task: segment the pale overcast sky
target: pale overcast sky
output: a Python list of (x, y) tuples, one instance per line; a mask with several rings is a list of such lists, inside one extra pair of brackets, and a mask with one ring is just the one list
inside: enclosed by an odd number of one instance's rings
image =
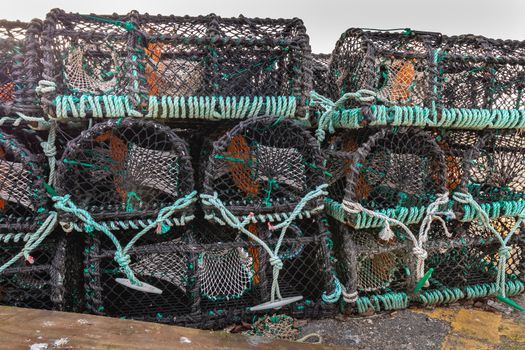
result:
[(213, 13), (224, 16), (236, 16), (240, 14), (252, 17), (299, 17), (305, 22), (314, 52), (331, 52), (340, 34), (350, 27), (385, 28), (408, 28), (430, 31), (439, 31), (445, 34), (457, 34), (472, 33), (497, 38), (525, 40), (525, 0), (389, 0), (348, 0), (344, 1), (330, 0), (260, 0), (256, 1), (244, 0), (180, 0), (174, 1), (160, 0), (5, 0), (0, 0), (0, 17), (7, 19), (15, 19), (28, 20), (35, 17), (43, 18), (49, 9), (59, 7), (71, 12), (90, 13), (125, 13), (132, 9), (153, 14), (195, 15)]

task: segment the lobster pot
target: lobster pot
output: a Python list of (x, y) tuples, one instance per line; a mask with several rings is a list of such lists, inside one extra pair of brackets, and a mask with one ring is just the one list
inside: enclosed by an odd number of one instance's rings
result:
[[(193, 172), (187, 144), (169, 128), (151, 121), (135, 119), (109, 120), (109, 121), (97, 124), (69, 142), (57, 167), (56, 189), (60, 195), (69, 194), (71, 200), (77, 207), (88, 211), (95, 221), (106, 224), (112, 230), (142, 228), (156, 218), (162, 208), (172, 205), (178, 200), (190, 194), (194, 188)], [(189, 205), (176, 210), (170, 219), (161, 224), (163, 232), (174, 226), (182, 226), (193, 217), (193, 207)], [(83, 230), (84, 224), (71, 214), (65, 212), (61, 219), (64, 227), (68, 229)]]
[[(525, 42), (509, 40), (495, 40), (479, 36), (467, 35), (446, 37), (442, 50), (438, 56), (438, 69), (439, 73), (438, 86), (438, 103), (444, 108), (523, 110), (525, 106), (525, 102), (522, 96), (525, 85)], [(510, 127), (503, 125), (500, 127)]]
[[(361, 207), (400, 221), (406, 224), (416, 224), (421, 221), (429, 204), (436, 200), (437, 195), (445, 193), (446, 169), (443, 152), (430, 133), (416, 129), (399, 128), (399, 130), (381, 129), (376, 132), (369, 131), (369, 137), (365, 140), (362, 134), (351, 131), (332, 138), (326, 152), (328, 156), (328, 168), (331, 174), (327, 208), (329, 215), (358, 229), (384, 226), (384, 221), (359, 210)], [(355, 213), (347, 213), (343, 208), (345, 203), (355, 205)]]
[(313, 76), (313, 80), (312, 84), (313, 86), (313, 90), (323, 95), (330, 95), (331, 84), (329, 80), (329, 67), (331, 56), (330, 54), (313, 54), (312, 57)]
[[(427, 269), (433, 269), (429, 282), (429, 286), (422, 289), (417, 300), (424, 305), (435, 305), (455, 302), (461, 299), (472, 299), (499, 295), (497, 280), (500, 243), (492, 233), (475, 222), (464, 223), (456, 222), (451, 224), (454, 228), (448, 230), (452, 233), (452, 237), (445, 237), (437, 230), (433, 230), (432, 237), (425, 246), (428, 253), (426, 264)], [(523, 259), (524, 244), (522, 236), (523, 232), (516, 232), (507, 245), (510, 255), (507, 259), (505, 267), (506, 291), (507, 296), (513, 296), (523, 292), (525, 288), (523, 272), (525, 267)], [(508, 234), (515, 222), (515, 218), (498, 218), (491, 221), (494, 228), (504, 237)]]
[(355, 230), (341, 223), (336, 223), (336, 241), (340, 243), (336, 247), (336, 256), (339, 263), (338, 268), (339, 276), (348, 294), (355, 296), (355, 301), (348, 304), (349, 310), (359, 313), (365, 313), (371, 310), (375, 311), (401, 309), (408, 307), (409, 296), (415, 285), (415, 258), (412, 252), (412, 242), (404, 236), (402, 230), (392, 227), (396, 237), (386, 241), (379, 238), (379, 229)]
[[(332, 98), (338, 98), (346, 93), (366, 89), (373, 91), (377, 94), (377, 102), (383, 104), (393, 104), (403, 106), (430, 106), (432, 101), (436, 101), (436, 94), (433, 89), (437, 72), (433, 56), (436, 45), (441, 41), (441, 35), (437, 33), (428, 33), (412, 31), (399, 32), (385, 31), (369, 31), (353, 28), (342, 34), (333, 52), (330, 67), (330, 79), (337, 85), (337, 90)], [(355, 102), (349, 102), (348, 107), (359, 107)]]
[[(98, 231), (88, 235), (84, 252), (84, 298), (88, 312), (115, 317), (168, 323), (189, 324), (192, 319), (192, 314), (199, 311), (195, 280), (196, 270), (196, 256), (180, 237), (182, 233), (155, 234), (154, 232), (148, 233), (138, 240), (128, 252), (130, 259), (129, 267), (133, 270), (135, 277), (148, 289), (142, 290), (127, 283), (126, 276), (115, 259), (115, 248), (113, 244), (106, 236)], [(121, 231), (117, 237), (123, 246), (136, 235), (136, 231)]]
[[(0, 247), (0, 265), (3, 269), (0, 273), (0, 304), (28, 307), (43, 308), (55, 308), (60, 309), (64, 306), (65, 240), (57, 233), (49, 235), (39, 246), (29, 249), (27, 242), (32, 238), (34, 233), (50, 214), (48, 210), (47, 196), (43, 183), (43, 171), (38, 156), (26, 149), (21, 141), (0, 131), (0, 236), (2, 237)], [(18, 253), (27, 248), (28, 259)]]
[(67, 13), (59, 9), (53, 9), (46, 17), (43, 33), (43, 77), (47, 82), (46, 89), (42, 96), (42, 105), (46, 112), (55, 118), (84, 117), (88, 116), (97, 117), (113, 116), (120, 117), (129, 115), (133, 105), (138, 103), (136, 74), (131, 73), (137, 69), (133, 54), (132, 38), (130, 31), (134, 26), (131, 15), (122, 16), (116, 14), (107, 16)]
[(25, 23), (17, 21), (12, 21), (0, 20), (0, 111), (4, 116), (19, 112), (29, 115), (39, 112), (38, 102), (34, 91), (38, 80), (41, 79), (41, 72), (39, 38), (41, 29), (41, 21), (35, 19), (30, 23)]
[[(447, 187), (452, 191), (470, 193), (475, 201), (477, 201), (492, 219), (516, 216), (522, 211), (525, 205), (523, 192), (525, 183), (525, 162), (523, 158), (523, 154), (525, 147), (525, 138), (515, 131), (498, 130), (481, 132), (461, 131), (446, 131), (437, 137), (438, 142), (445, 153), (448, 172)], [(470, 221), (475, 217), (476, 211), (468, 204), (456, 203), (456, 210), (459, 214), (460, 221)]]
[[(196, 274), (200, 300), (201, 320), (199, 328), (222, 328), (232, 323), (251, 320), (253, 317), (275, 313), (275, 308), (262, 311), (251, 311), (250, 307), (269, 301), (273, 278), (269, 255), (260, 245), (245, 236), (240, 236), (234, 239), (235, 231), (219, 225), (203, 222), (194, 224), (193, 237), (198, 247), (197, 270)], [(334, 315), (336, 311), (335, 305), (322, 301), (323, 292), (329, 293), (334, 289), (332, 269), (333, 260), (331, 250), (332, 246), (331, 235), (326, 229), (325, 220), (305, 219), (294, 223), (289, 227), (278, 254), (283, 263), (283, 267), (278, 276), (279, 287), (283, 298), (301, 296), (302, 300), (286, 305), (280, 311), (297, 318), (320, 318)], [(277, 232), (271, 232), (265, 224), (250, 224), (247, 229), (266, 242), (270, 248), (274, 250), (278, 237)], [(218, 243), (212, 243), (218, 238), (224, 238)]]
[(213, 14), (199, 17), (155, 16), (145, 14), (139, 16), (140, 30), (133, 33), (138, 34), (137, 49), (140, 53), (141, 97), (149, 104), (148, 115), (154, 117), (158, 116), (173, 118), (239, 119), (268, 114), (292, 116), (296, 113), (304, 117), (306, 110), (306, 99), (311, 89), (311, 56), (308, 36), (302, 21), (298, 19), (265, 19), (240, 17), (236, 18), (222, 18)]
[[(77, 311), (82, 308), (81, 285), (81, 257), (79, 244), (70, 237), (64, 236), (62, 232), (56, 231), (49, 236), (36, 248), (30, 252), (31, 263), (22, 257), (17, 260), (0, 274), (0, 288), (2, 292), (0, 296), (0, 304), (5, 305), (29, 308)], [(24, 247), (27, 241), (25, 236), (18, 241), (11, 240), (0, 245), (1, 258), (0, 263), (2, 265), (20, 252)]]
[[(307, 194), (315, 190), (325, 182), (323, 162), (318, 144), (306, 129), (296, 124), (290, 119), (265, 116), (251, 119), (238, 124), (213, 144), (213, 149), (206, 164), (203, 186), (204, 195), (215, 195), (227, 210), (241, 219), (253, 213), (258, 221), (281, 221), (290, 214)], [(322, 195), (307, 201), (301, 212), (301, 216), (308, 216), (316, 214), (321, 210)], [(204, 208), (207, 219), (214, 220), (223, 220), (219, 209), (212, 204), (205, 203)]]

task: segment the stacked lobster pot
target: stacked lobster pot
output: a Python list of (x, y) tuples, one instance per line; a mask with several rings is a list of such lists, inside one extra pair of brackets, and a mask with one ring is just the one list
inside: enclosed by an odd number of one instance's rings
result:
[[(332, 254), (332, 241), (323, 212), (323, 200), (326, 194), (326, 182), (323, 161), (318, 143), (309, 132), (289, 119), (270, 116), (263, 116), (249, 119), (240, 123), (214, 142), (204, 166), (202, 201), (205, 217), (210, 223), (217, 245), (203, 257), (208, 258), (207, 275), (201, 275), (201, 290), (208, 300), (206, 304), (211, 312), (216, 313), (220, 310), (228, 314), (232, 308), (240, 311), (240, 315), (231, 314), (236, 319), (281, 308), (294, 317), (319, 317), (331, 315), (336, 311), (334, 305), (341, 293), (341, 286), (334, 274)], [(243, 274), (233, 268), (234, 262), (226, 260), (234, 252), (243, 263)], [(239, 285), (249, 270), (249, 278), (239, 294), (233, 286)], [(241, 298), (229, 305), (221, 301)], [(216, 289), (224, 283), (224, 290)], [(239, 302), (244, 309), (238, 310)]]
[(47, 160), (40, 145), (46, 147), (45, 131), (39, 131), (39, 127), (46, 127), (35, 117), (39, 111), (35, 89), (39, 75), (39, 53), (38, 40), (42, 21), (34, 20), (30, 23), (0, 21), (0, 108), (2, 115), (0, 121), (0, 304), (27, 307), (61, 309), (68, 308), (65, 289), (74, 289), (72, 281), (64, 275), (71, 262), (66, 255), (66, 250), (70, 250), (73, 256), (74, 248), (70, 242), (56, 231), (57, 216), (49, 202), (45, 186), (48, 171)]
[[(214, 328), (286, 306), (294, 315), (315, 317), (332, 314), (341, 289), (333, 267), (331, 236), (322, 213), (326, 184), (319, 143), (294, 119), (307, 116), (308, 94), (311, 89), (310, 48), (302, 21), (240, 18), (155, 16), (133, 12), (127, 15), (78, 15), (52, 9), (44, 25), (43, 80), (39, 83), (43, 107), (56, 126), (59, 153), (53, 199), (62, 229), (84, 241), (83, 298), (89, 312), (106, 315)], [(195, 189), (201, 192), (200, 206)], [(210, 132), (202, 139), (203, 129)]]
[(501, 41), (468, 35), (449, 38), (440, 34), (407, 30), (403, 32), (368, 31), (352, 28), (341, 36), (332, 55), (328, 77), (333, 90), (325, 97), (312, 93), (313, 102), (316, 107), (317, 137), (322, 141), (327, 157), (330, 187), (326, 201), (328, 213), (334, 223), (340, 276), (343, 283), (345, 304), (357, 312), (408, 307), (411, 302), (432, 305), (482, 297), (493, 296), (518, 308), (508, 297), (524, 291), (522, 250), (523, 246), (522, 221), (525, 213), (524, 180), (521, 168), (524, 142), (516, 129), (523, 128), (525, 120), (525, 106), (521, 95), (525, 87), (524, 42)]

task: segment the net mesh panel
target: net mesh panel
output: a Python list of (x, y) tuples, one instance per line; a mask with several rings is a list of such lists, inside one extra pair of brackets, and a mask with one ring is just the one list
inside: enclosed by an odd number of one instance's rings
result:
[(313, 80), (312, 84), (313, 86), (313, 90), (317, 92), (322, 95), (329, 95), (329, 93), (331, 82), (329, 79), (329, 67), (331, 56), (330, 54), (312, 54)]
[(438, 67), (440, 72), (440, 102), (444, 107), (465, 108), (511, 109), (525, 109), (525, 102), (523, 98), (523, 91), (525, 87), (525, 44), (519, 41), (505, 40), (495, 40), (473, 35), (463, 35), (446, 38), (444, 48), (445, 53)]
[[(28, 23), (0, 20), (0, 109), (5, 113), (10, 113), (10, 108), (15, 102), (15, 98), (17, 103), (22, 103), (22, 96), (18, 90), (25, 88), (23, 85), (26, 81), (26, 77), (21, 66), (24, 59), (25, 46), (24, 42), (29, 24)], [(27, 64), (34, 64), (25, 58)]]
[(131, 59), (129, 55), (132, 50), (130, 34), (126, 30), (123, 24), (130, 20), (128, 16), (113, 15), (109, 16), (70, 14), (56, 8), (48, 13), (43, 35), (44, 50), (43, 54), (44, 66), (44, 78), (55, 83), (57, 89), (53, 92), (45, 93), (43, 101), (49, 108), (53, 108), (53, 100), (58, 95), (70, 95), (78, 98), (84, 95), (125, 95), (129, 93), (130, 98), (135, 102), (132, 87), (134, 78), (132, 74), (128, 74), (131, 69), (129, 63)]
[[(443, 233), (436, 229), (431, 233), (432, 237), (426, 247), (429, 253), (425, 267), (435, 269), (430, 279), (429, 290), (450, 290), (457, 287), (464, 291), (468, 288), (473, 289), (482, 285), (495, 283), (498, 269), (498, 252), (500, 244), (496, 237), (489, 231), (475, 221), (470, 223), (462, 223), (458, 222), (450, 223), (449, 231), (454, 235), (450, 238), (446, 238)], [(510, 249), (510, 256), (507, 260), (506, 268), (507, 280), (513, 281), (519, 278), (523, 281), (523, 241), (522, 232), (518, 231), (511, 239), (508, 245)], [(515, 218), (498, 218), (490, 222), (502, 236), (506, 237), (509, 231), (515, 222)]]
[(161, 16), (139, 15), (140, 27), (145, 34), (137, 39), (142, 56), (143, 74), (142, 92), (148, 95), (174, 96), (282, 96), (296, 96), (304, 101), (311, 89), (311, 74), (307, 68), (310, 64), (308, 37), (302, 21), (298, 19), (277, 19), (223, 18), (213, 15), (195, 17)]
[(89, 211), (95, 219), (142, 218), (155, 216), (162, 207), (172, 204), (178, 199), (190, 193), (194, 188), (193, 172), (187, 144), (167, 127), (150, 121), (140, 120), (125, 119), (121, 120), (112, 120), (97, 124), (69, 142), (58, 166), (57, 189), (61, 194), (71, 194), (71, 198), (76, 205)]
[[(143, 236), (139, 240), (129, 252), (131, 261), (130, 266), (139, 280), (162, 290), (162, 294), (156, 294), (139, 291), (125, 286), (117, 282), (115, 278), (125, 278), (114, 258), (115, 253), (113, 243), (105, 236), (99, 233), (90, 234), (86, 242), (86, 248), (84, 252), (84, 271), (85, 295), (87, 307), (90, 312), (112, 316), (172, 323), (177, 322), (178, 316), (183, 324), (187, 321), (186, 317), (195, 309), (194, 298), (195, 279), (196, 259), (189, 248), (180, 237), (183, 236), (183, 232), (171, 232), (167, 234), (147, 234)], [(132, 231), (120, 231), (118, 237), (124, 246), (137, 232)]]
[(32, 232), (38, 228), (38, 222), (45, 219), (47, 215), (47, 206), (46, 208), (47, 197), (45, 189), (43, 185), (43, 171), (36, 156), (29, 151), (14, 137), (1, 132), (0, 134), (0, 233)]
[(523, 158), (523, 151), (525, 144), (525, 140), (519, 132), (511, 130), (507, 131), (489, 131), (481, 132), (449, 130), (437, 136), (438, 143), (444, 151), (447, 164), (448, 176), (448, 188), (452, 190), (467, 191), (480, 203), (486, 203), (500, 201), (522, 201), (525, 180), (523, 173), (525, 166)]
[(414, 32), (409, 35), (392, 32), (374, 32), (357, 29), (349, 29), (340, 38), (333, 53), (330, 68), (331, 77), (336, 83), (337, 91), (332, 92), (333, 98), (340, 96), (348, 92), (354, 92), (364, 88), (375, 91), (381, 103), (403, 105), (427, 105), (432, 98), (431, 89), (434, 77), (433, 65), (430, 59), (433, 45), (439, 37)]
[[(336, 82), (336, 89), (329, 95), (335, 99), (347, 92), (354, 92), (361, 89), (370, 89), (377, 93), (378, 103), (410, 106), (414, 105), (432, 107), (431, 102), (436, 102), (438, 108), (483, 108), (524, 109), (523, 91), (525, 82), (525, 62), (523, 58), (525, 51), (525, 45), (520, 41), (488, 39), (480, 36), (466, 35), (448, 37), (440, 34), (414, 31), (397, 32), (379, 31), (368, 31), (354, 28), (346, 31), (336, 45), (330, 67), (331, 79)], [(357, 106), (350, 101), (348, 106)]]
[[(66, 266), (66, 251), (73, 256), (72, 242), (59, 232), (55, 232), (44, 240), (37, 248), (30, 252), (34, 260), (32, 265), (22, 257), (12, 265), (0, 274), (0, 304), (12, 306), (42, 309), (69, 310), (75, 310), (71, 295), (73, 290), (77, 290), (75, 284), (78, 279), (78, 258), (76, 254), (77, 262), (73, 263), (70, 258)], [(11, 242), (3, 242), (0, 246), (0, 264), (4, 264), (23, 249), (25, 242)]]
[(297, 326), (295, 321), (293, 318), (286, 315), (266, 315), (253, 322), (252, 329), (243, 333), (244, 335), (253, 336), (262, 336), (277, 339), (282, 339), (292, 341), (297, 340), (301, 334), (301, 329)]
[[(258, 213), (291, 212), (303, 197), (318, 186), (324, 183), (322, 160), (318, 144), (306, 130), (296, 125), (290, 120), (271, 117), (259, 117), (239, 124), (229, 131), (213, 145), (213, 151), (208, 159), (203, 186), (204, 193), (211, 194), (217, 192), (219, 198), (230, 211), (236, 215), (247, 215), (251, 212)], [(305, 210), (318, 205), (315, 200), (307, 203)]]
[(357, 202), (372, 210), (403, 207), (416, 207), (425, 206), (431, 203), (437, 194), (445, 193), (446, 169), (443, 153), (430, 134), (419, 130), (409, 129), (400, 129), (396, 131), (384, 129), (375, 134), (355, 152), (354, 162), (350, 171), (347, 176), (345, 199), (353, 202)]
[[(347, 130), (337, 133), (331, 137), (323, 147), (323, 153), (326, 158), (326, 166), (328, 174), (327, 179), (329, 184), (328, 193), (328, 197), (337, 202), (341, 203), (343, 199), (347, 182), (347, 176), (350, 172), (354, 163), (354, 154), (377, 130), (367, 128), (358, 132), (354, 130)], [(363, 176), (359, 176), (356, 191), (364, 196), (370, 191), (370, 187), (366, 183)]]
[(233, 298), (238, 298), (251, 288), (253, 261), (248, 252), (241, 248), (234, 248), (223, 250), (211, 250), (200, 255), (198, 267), (199, 271), (198, 275), (200, 282), (201, 293), (206, 297), (211, 299), (220, 298), (228, 299)]
[[(249, 312), (248, 308), (269, 300), (273, 275), (268, 254), (259, 245), (232, 229), (204, 222), (192, 223), (194, 242), (203, 251), (200, 255), (197, 274), (199, 282), (203, 317), (211, 317), (207, 327), (217, 328), (221, 325), (251, 319), (255, 313)], [(298, 221), (289, 229), (295, 233), (285, 236), (279, 255), (284, 265), (279, 276), (279, 285), (283, 297), (302, 295), (305, 301), (283, 307), (288, 314), (305, 317), (311, 312), (325, 312), (325, 317), (335, 310), (307, 310), (320, 302), (322, 293), (329, 288), (331, 262), (324, 224), (316, 220), (304, 219)], [(256, 230), (259, 237), (269, 244), (270, 248), (274, 249), (278, 236), (263, 224), (257, 224)], [(204, 263), (204, 257), (211, 255), (212, 259), (208, 258), (209, 265)], [(209, 295), (208, 289), (216, 291), (216, 295)], [(210, 283), (212, 279), (219, 279), (214, 285)], [(220, 278), (217, 273), (218, 270), (222, 271)], [(319, 232), (325, 232), (322, 236)]]
[(414, 266), (415, 259), (412, 253), (412, 242), (396, 227), (392, 228), (395, 235), (391, 240), (385, 241), (378, 238), (379, 229), (359, 230), (353, 230), (342, 224), (339, 224), (339, 233), (343, 243), (342, 250), (339, 254), (344, 261), (344, 265), (340, 267), (346, 275), (343, 280), (349, 293), (357, 291), (359, 296), (386, 294), (390, 292), (406, 292), (413, 282), (411, 276), (415, 273)]

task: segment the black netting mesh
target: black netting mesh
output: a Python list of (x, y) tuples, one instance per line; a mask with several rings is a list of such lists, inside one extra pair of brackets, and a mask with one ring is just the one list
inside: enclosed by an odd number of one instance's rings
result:
[(0, 131), (0, 211), (2, 215), (0, 217), (0, 232), (5, 233), (32, 232), (37, 229), (39, 225), (48, 215), (47, 196), (43, 182), (44, 178), (43, 170), (37, 156), (28, 151), (17, 139)]
[(306, 96), (311, 88), (311, 76), (308, 37), (302, 21), (298, 19), (252, 19), (241, 16), (237, 18), (223, 18), (213, 15), (195, 17), (161, 16), (151, 16), (147, 14), (139, 16), (141, 35), (138, 39), (138, 50), (142, 51), (141, 66), (144, 68), (140, 93), (147, 96), (232, 96), (241, 97), (296, 96), (303, 115)]
[[(84, 15), (69, 13), (54, 8), (48, 15), (45, 23), (43, 35), (43, 61), (44, 65), (43, 78), (55, 84), (55, 90), (44, 93), (42, 100), (47, 112), (55, 115), (55, 97), (60, 96), (71, 96), (73, 102), (78, 102), (81, 96), (124, 95), (129, 94), (130, 101), (138, 104), (138, 97), (133, 92), (133, 82), (138, 80), (131, 74), (133, 64), (132, 55), (132, 38), (129, 32), (133, 25), (130, 16), (110, 15), (112, 16)], [(71, 114), (71, 109), (66, 111)]]
[(340, 38), (333, 53), (330, 68), (330, 78), (337, 87), (329, 94), (334, 98), (362, 89), (370, 89), (377, 93), (377, 102), (387, 104), (434, 107), (445, 108), (520, 109), (524, 107), (522, 95), (525, 81), (523, 55), (525, 46), (523, 42), (496, 40), (470, 35), (448, 37), (440, 34), (407, 30), (402, 32), (376, 31), (369, 31), (358, 29), (349, 29)]
[(313, 90), (323, 95), (328, 95), (331, 88), (331, 84), (329, 78), (329, 67), (331, 56), (330, 54), (313, 54), (313, 59), (312, 63), (313, 67), (313, 83), (312, 81)]
[[(206, 165), (206, 171), (203, 186), (204, 193), (212, 195), (216, 193), (227, 209), (237, 216), (247, 215), (251, 212), (257, 214), (291, 212), (304, 196), (324, 182), (323, 164), (319, 146), (306, 129), (294, 124), (291, 120), (272, 117), (259, 117), (240, 123), (213, 144), (213, 150)], [(316, 208), (320, 200), (312, 200), (306, 204), (305, 210)], [(212, 211), (207, 206), (206, 211)]]
[[(355, 230), (341, 223), (333, 222), (338, 274), (346, 290), (347, 295), (355, 296), (354, 303), (350, 304), (360, 313), (366, 312), (369, 308), (378, 311), (386, 309), (408, 308), (408, 296), (414, 288), (416, 282), (415, 275), (415, 269), (416, 259), (412, 252), (412, 243), (400, 229), (392, 227), (395, 237), (387, 241), (378, 238), (379, 229)], [(381, 301), (369, 303), (372, 299)]]
[(476, 132), (472, 131), (454, 131), (450, 130), (437, 136), (437, 142), (444, 151), (448, 173), (448, 190), (467, 191), (480, 203), (487, 203), (501, 201), (522, 201), (525, 180), (523, 173), (525, 166), (523, 158), (523, 151), (525, 144), (525, 140), (519, 132), (511, 130), (505, 131)]
[[(170, 129), (154, 122), (144, 120), (122, 119), (100, 123), (85, 131), (81, 135), (69, 142), (58, 166), (57, 189), (60, 194), (70, 194), (73, 202), (79, 207), (89, 211), (96, 220), (141, 219), (155, 217), (160, 209), (189, 194), (194, 188), (193, 170), (187, 144)], [(186, 212), (179, 212), (177, 216), (184, 216)]]
[(496, 40), (472, 35), (460, 35), (462, 36), (447, 37), (443, 49), (444, 53), (438, 66), (439, 76), (439, 97), (443, 107), (466, 108), (513, 109), (524, 109), (525, 105), (522, 95), (525, 85), (525, 42)]
[(441, 35), (426, 34), (413, 32), (409, 34), (405, 33), (364, 31), (359, 29), (349, 29), (340, 38), (333, 53), (330, 68), (331, 79), (337, 87), (337, 91), (333, 91), (336, 97), (348, 92), (354, 92), (364, 88), (376, 91), (378, 100), (385, 103), (400, 105), (429, 105), (431, 100), (435, 99), (432, 91), (433, 81), (435, 77), (435, 65), (432, 61), (432, 53), (433, 45), (440, 40)]
[[(249, 312), (248, 308), (269, 299), (272, 276), (267, 254), (255, 242), (241, 238), (217, 242), (219, 237), (233, 237), (232, 229), (199, 221), (190, 225), (190, 231), (176, 239), (180, 234), (144, 235), (129, 253), (131, 258), (130, 266), (140, 280), (162, 290), (162, 294), (147, 293), (129, 288), (117, 282), (117, 278), (125, 277), (114, 260), (112, 244), (104, 235), (90, 234), (84, 254), (84, 277), (87, 306), (91, 312), (113, 316), (198, 326), (208, 328), (216, 328), (242, 320), (249, 320), (255, 313)], [(313, 312), (328, 315), (334, 312), (334, 308), (319, 305), (322, 293), (330, 287), (331, 279), (330, 243), (322, 221), (302, 220), (293, 227), (296, 234), (284, 240), (281, 257), (284, 263), (279, 279), (283, 297), (303, 295), (303, 301), (288, 307), (291, 312), (303, 317)], [(254, 232), (260, 232), (260, 236), (267, 236), (270, 246), (275, 245), (276, 240), (266, 226), (261, 224), (253, 228)], [(134, 232), (122, 232), (119, 237), (123, 243), (132, 238)], [(309, 309), (314, 305), (318, 305), (314, 311)]]
[(405, 207), (417, 207), (429, 205), (438, 194), (445, 193), (446, 169), (443, 153), (431, 135), (421, 130), (402, 128), (398, 130), (381, 129), (367, 138), (363, 134), (350, 132), (333, 138), (328, 145), (328, 154), (329, 158), (328, 169), (331, 174), (330, 180), (332, 184), (329, 190), (330, 199), (340, 203), (344, 200), (351, 202), (356, 202), (367, 208), (375, 210)]
[(35, 96), (35, 89), (37, 81), (40, 77), (41, 73), (41, 65), (39, 61), (40, 53), (40, 49), (38, 40), (41, 23), (39, 20), (34, 20), (30, 23), (25, 23), (17, 21), (12, 21), (0, 20), (0, 110), (5, 115), (15, 112), (22, 112), (26, 114), (34, 113), (38, 111), (37, 102)]

